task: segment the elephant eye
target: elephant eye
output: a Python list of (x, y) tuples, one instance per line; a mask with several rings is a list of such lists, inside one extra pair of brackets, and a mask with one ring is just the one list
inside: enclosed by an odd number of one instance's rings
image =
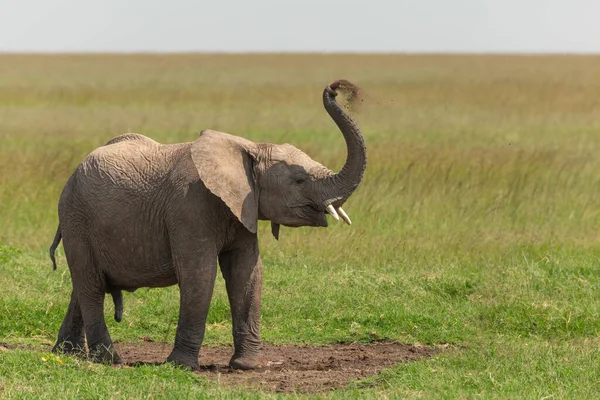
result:
[(301, 178), (296, 178), (295, 181), (296, 184), (301, 184), (305, 183), (307, 179), (303, 177)]

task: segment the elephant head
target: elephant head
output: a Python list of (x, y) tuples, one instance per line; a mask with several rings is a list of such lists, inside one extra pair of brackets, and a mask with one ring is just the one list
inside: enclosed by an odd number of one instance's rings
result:
[(273, 235), (278, 238), (279, 224), (291, 227), (310, 226), (327, 226), (326, 212), (338, 220), (340, 215), (346, 223), (351, 224), (350, 219), (341, 207), (358, 186), (363, 176), (367, 161), (365, 144), (359, 127), (350, 115), (336, 100), (339, 91), (346, 92), (349, 103), (357, 99), (359, 92), (356, 86), (346, 80), (339, 80), (326, 87), (323, 93), (323, 105), (342, 133), (347, 146), (347, 157), (343, 168), (336, 174), (290, 144), (255, 143), (239, 137), (216, 131), (203, 131), (200, 136), (192, 145), (192, 158), (202, 181), (212, 193), (222, 199), (242, 224), (251, 232), (256, 233), (258, 219), (271, 220)]

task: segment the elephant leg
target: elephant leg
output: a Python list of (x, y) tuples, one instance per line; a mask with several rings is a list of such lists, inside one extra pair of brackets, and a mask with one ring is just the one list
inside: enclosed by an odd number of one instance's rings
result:
[(91, 250), (85, 241), (79, 238), (70, 238), (65, 248), (65, 253), (70, 267), (73, 285), (73, 290), (78, 302), (86, 338), (89, 357), (92, 361), (102, 363), (121, 363), (121, 360), (113, 346), (104, 318), (104, 302), (106, 287), (103, 274), (99, 273)]
[(74, 291), (72, 291), (70, 303), (66, 315), (60, 328), (57, 341), (51, 352), (62, 352), (69, 354), (85, 354), (85, 342), (84, 325), (82, 316), (80, 306)]
[(90, 359), (95, 362), (120, 364), (122, 362), (112, 343), (104, 317), (104, 302), (105, 294), (103, 290), (95, 291), (80, 291), (80, 304), (83, 318)]
[(234, 342), (234, 354), (230, 361), (230, 368), (246, 370), (259, 367), (259, 353), (261, 340), (260, 335), (260, 312), (262, 281), (262, 263), (258, 250), (258, 246), (255, 239), (245, 246), (240, 246), (238, 250), (231, 250), (220, 255), (219, 261), (226, 284), (232, 315), (232, 327)]
[(212, 257), (204, 254), (193, 256), (174, 257), (180, 291), (180, 308), (174, 348), (166, 360), (195, 370), (199, 369), (198, 359), (201, 345), (203, 341), (205, 332), (205, 326), (216, 276), (216, 254)]

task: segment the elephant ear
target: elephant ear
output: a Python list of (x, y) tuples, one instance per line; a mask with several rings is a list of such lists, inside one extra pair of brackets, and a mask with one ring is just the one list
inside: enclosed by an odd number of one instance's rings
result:
[(258, 195), (254, 175), (255, 152), (256, 148), (254, 143), (243, 138), (211, 130), (204, 130), (192, 145), (191, 150), (191, 157), (204, 184), (213, 194), (220, 198), (243, 225), (252, 233), (257, 233), (258, 215)]

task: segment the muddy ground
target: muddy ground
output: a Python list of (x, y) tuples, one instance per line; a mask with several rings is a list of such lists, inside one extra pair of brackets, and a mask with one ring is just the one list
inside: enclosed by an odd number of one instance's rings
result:
[[(230, 347), (202, 347), (200, 358), (201, 371), (195, 372), (226, 386), (260, 389), (265, 391), (311, 393), (320, 392), (343, 387), (349, 383), (376, 375), (385, 369), (400, 363), (424, 359), (439, 353), (439, 349), (409, 345), (388, 341), (381, 341), (368, 344), (335, 344), (323, 346), (262, 345), (261, 358), (262, 368), (252, 371), (230, 371), (227, 364), (234, 350)], [(114, 343), (124, 363), (123, 368), (130, 368), (145, 364), (162, 364), (172, 349), (172, 343), (155, 343), (149, 341), (141, 344)], [(0, 352), (15, 349), (28, 349), (27, 346), (0, 343)], [(50, 351), (49, 347), (43, 351)]]
[[(342, 387), (351, 382), (373, 376), (385, 369), (399, 363), (419, 360), (437, 354), (437, 350), (420, 346), (414, 346), (386, 341), (366, 345), (356, 344), (336, 344), (324, 346), (302, 346), (284, 345), (278, 346), (263, 344), (261, 354), (263, 367), (257, 371), (231, 372), (227, 366), (232, 353), (232, 347), (219, 348), (203, 347), (201, 351), (200, 362), (202, 369), (196, 373), (214, 380), (223, 385), (262, 389), (266, 391), (314, 393)], [(126, 366), (134, 366), (143, 363), (163, 363), (172, 348), (172, 344), (146, 342), (142, 344), (131, 344), (119, 343), (115, 344)]]

